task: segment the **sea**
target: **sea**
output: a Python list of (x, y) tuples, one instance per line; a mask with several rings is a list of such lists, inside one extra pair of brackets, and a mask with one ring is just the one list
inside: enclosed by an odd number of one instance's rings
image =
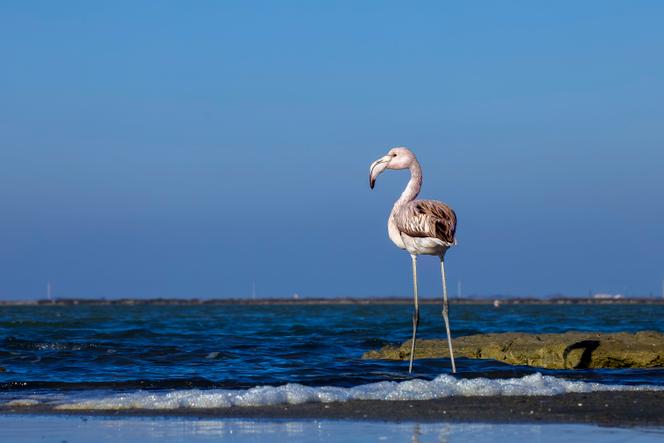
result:
[[(457, 395), (546, 395), (604, 390), (664, 389), (664, 369), (614, 369), (552, 370), (510, 365), (490, 360), (457, 359), (458, 373), (452, 376), (449, 359), (415, 360), (413, 374), (408, 374), (408, 361), (362, 360), (363, 352), (410, 340), (412, 307), (404, 304), (327, 304), (61, 305), (0, 306), (0, 406), (40, 406), (68, 410), (196, 409), (312, 402), (346, 401), (354, 399), (407, 400), (439, 398)], [(571, 330), (609, 332), (651, 330), (664, 332), (664, 305), (626, 304), (584, 305), (526, 304), (520, 305), (452, 304), (450, 314), (453, 336), (499, 332), (557, 333)], [(438, 305), (426, 304), (421, 307), (419, 338), (445, 338), (445, 330)]]

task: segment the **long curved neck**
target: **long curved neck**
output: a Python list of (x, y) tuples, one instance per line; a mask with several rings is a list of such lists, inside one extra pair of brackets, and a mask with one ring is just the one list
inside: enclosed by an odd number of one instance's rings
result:
[(418, 195), (420, 191), (422, 183), (422, 171), (418, 161), (415, 159), (409, 168), (411, 175), (410, 179), (406, 187), (402, 193), (399, 199), (395, 202), (395, 207), (400, 206), (409, 202), (413, 201)]

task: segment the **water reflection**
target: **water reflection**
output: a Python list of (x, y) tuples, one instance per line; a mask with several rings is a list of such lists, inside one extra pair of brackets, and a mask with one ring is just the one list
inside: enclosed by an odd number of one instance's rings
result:
[(612, 428), (583, 425), (549, 425), (531, 424), (511, 425), (489, 424), (427, 423), (395, 423), (317, 420), (227, 420), (178, 418), (112, 418), (90, 417), (30, 416), (14, 416), (0, 416), (0, 435), (3, 441), (21, 443), (51, 441), (94, 441), (98, 443), (121, 441), (129, 443), (148, 442), (200, 442), (223, 441), (249, 442), (268, 441), (272, 443), (291, 442), (399, 442), (410, 441), (414, 443), (492, 442), (501, 441), (532, 443), (544, 443), (561, 441), (590, 443), (634, 442), (661, 442), (664, 437), (664, 428), (633, 429)]

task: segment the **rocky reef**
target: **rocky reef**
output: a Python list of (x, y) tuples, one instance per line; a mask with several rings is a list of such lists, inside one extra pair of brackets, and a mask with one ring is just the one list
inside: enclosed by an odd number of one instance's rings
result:
[[(614, 333), (569, 332), (558, 334), (503, 333), (474, 335), (459, 337), (453, 340), (455, 356), (478, 359), (491, 359), (514, 365), (524, 365), (552, 369), (621, 368), (649, 368), (664, 367), (664, 334), (653, 331), (642, 331), (634, 333), (622, 332)], [(408, 360), (410, 353), (410, 339), (399, 346), (389, 345), (377, 350), (367, 352), (361, 357), (365, 359)], [(414, 358), (449, 358), (446, 340), (418, 340)]]

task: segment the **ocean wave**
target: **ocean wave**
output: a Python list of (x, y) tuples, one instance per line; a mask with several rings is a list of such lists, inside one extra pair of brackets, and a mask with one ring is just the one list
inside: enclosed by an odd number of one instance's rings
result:
[[(500, 379), (477, 378), (471, 379), (458, 379), (449, 375), (442, 375), (430, 381), (418, 379), (400, 382), (385, 381), (347, 388), (330, 386), (312, 387), (296, 384), (288, 384), (280, 386), (259, 386), (248, 389), (231, 390), (227, 389), (156, 391), (139, 391), (106, 395), (95, 394), (88, 392), (60, 398), (56, 404), (49, 405), (59, 410), (121, 410), (136, 409), (159, 410), (218, 408), (262, 406), (289, 404), (343, 402), (354, 400), (383, 400), (387, 401), (426, 400), (457, 396), (548, 396), (569, 393), (586, 393), (602, 391), (641, 391), (664, 390), (664, 387), (648, 385), (633, 386), (625, 385), (612, 385), (566, 380), (537, 373), (520, 378)], [(34, 401), (35, 396), (25, 400)], [(23, 399), (15, 399), (19, 404)]]

